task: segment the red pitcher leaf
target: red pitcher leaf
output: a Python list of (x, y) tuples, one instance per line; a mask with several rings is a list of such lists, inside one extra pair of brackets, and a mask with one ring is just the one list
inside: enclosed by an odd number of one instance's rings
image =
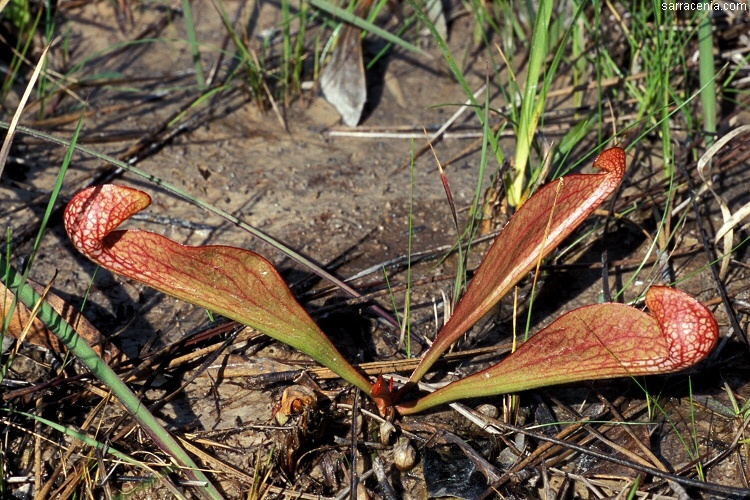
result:
[(447, 348), (467, 331), (524, 277), (535, 266), (539, 259), (549, 254), (613, 192), (622, 180), (626, 169), (626, 157), (623, 149), (615, 147), (604, 151), (594, 162), (594, 166), (602, 170), (600, 174), (580, 174), (570, 175), (547, 184), (536, 193), (518, 210), (495, 240), (450, 319), (441, 331), (411, 376), (409, 385), (416, 383)]
[(437, 405), (467, 398), (511, 393), (551, 385), (598, 379), (668, 373), (685, 369), (703, 360), (715, 346), (718, 339), (718, 326), (711, 312), (695, 299), (686, 293), (664, 286), (654, 286), (646, 294), (646, 303), (652, 315), (622, 304), (610, 303), (581, 307), (566, 314), (532, 337), (502, 362), (474, 375), (452, 383), (421, 399), (398, 406), (397, 410), (402, 414), (416, 413)]
[(114, 272), (139, 281), (167, 294), (213, 311), (252, 327), (307, 354), (368, 394), (372, 385), (353, 367), (348, 363), (297, 301), (272, 264), (254, 252), (229, 246), (213, 246), (193, 247), (180, 244), (158, 234), (137, 230), (114, 230), (124, 221), (150, 204), (151, 200), (147, 194), (136, 189), (115, 185), (104, 185), (83, 190), (72, 199), (65, 211), (65, 225), (70, 238), (78, 250), (98, 264)]
[[(50, 292), (45, 297), (46, 302), (76, 330), (79, 336), (86, 340), (107, 363), (125, 361), (124, 354), (114, 345), (107, 343), (103, 335), (77, 310), (57, 295)], [(29, 326), (23, 341), (60, 353), (64, 351), (62, 344), (54, 333), (48, 329), (42, 321), (36, 318), (29, 324), (31, 312), (23, 303), (17, 301), (7, 332), (9, 336), (16, 339), (21, 338), (23, 330)], [(0, 281), (0, 294), (4, 301), (0, 311), (0, 321), (5, 321), (5, 315), (10, 309), (15, 296)], [(39, 294), (43, 296), (44, 286), (27, 279), (29, 285)]]

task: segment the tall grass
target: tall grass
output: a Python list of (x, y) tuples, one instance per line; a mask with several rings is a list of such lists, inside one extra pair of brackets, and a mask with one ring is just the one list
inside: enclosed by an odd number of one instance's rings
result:
[[(508, 203), (513, 206), (517, 206), (523, 202), (523, 193), (525, 189), (526, 175), (526, 169), (537, 125), (543, 111), (546, 98), (546, 94), (543, 89), (538, 95), (538, 89), (550, 88), (540, 83), (543, 68), (552, 45), (549, 35), (549, 28), (554, 2), (550, 0), (541, 0), (536, 14), (536, 18), (530, 48), (530, 54), (526, 81), (518, 124), (516, 129), (517, 137), (515, 160), (513, 167), (514, 177), (508, 188)], [(550, 83), (554, 76), (554, 72), (550, 71), (547, 76)]]
[(699, 58), (700, 68), (699, 72), (701, 89), (701, 99), (703, 107), (703, 117), (704, 119), (703, 128), (705, 135), (706, 146), (709, 147), (714, 144), (717, 127), (716, 71), (714, 53), (713, 33), (710, 15), (707, 11), (700, 16), (700, 25), (698, 34), (699, 38)]
[(183, 0), (182, 4), (183, 14), (185, 18), (185, 23), (193, 60), (193, 66), (195, 70), (196, 78), (198, 86), (201, 90), (205, 90), (206, 80), (204, 75), (200, 49), (197, 36), (195, 24), (191, 2), (188, 0)]

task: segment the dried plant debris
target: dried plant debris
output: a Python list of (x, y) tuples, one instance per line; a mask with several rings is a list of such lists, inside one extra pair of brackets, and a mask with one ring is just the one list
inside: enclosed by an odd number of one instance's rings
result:
[(361, 36), (362, 31), (356, 27), (347, 25), (342, 30), (331, 58), (322, 72), (320, 82), (322, 92), (326, 99), (337, 111), (345, 124), (349, 127), (356, 127), (360, 120), (367, 98), (367, 90)]

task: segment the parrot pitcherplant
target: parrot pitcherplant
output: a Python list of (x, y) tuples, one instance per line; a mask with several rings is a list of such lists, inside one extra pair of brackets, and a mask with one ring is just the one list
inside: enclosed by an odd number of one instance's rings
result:
[(454, 382), (420, 399), (397, 406), (398, 413), (405, 414), (421, 412), (430, 407), (464, 398), (501, 394), (552, 385), (587, 380), (634, 376), (679, 371), (700, 361), (713, 349), (718, 339), (718, 327), (712, 314), (699, 302), (683, 292), (664, 286), (654, 286), (647, 291), (646, 302), (653, 316), (632, 307), (616, 303), (607, 303), (581, 307), (565, 314), (524, 343), (512, 354), (496, 365), (466, 378)]
[[(554, 181), (540, 189), (514, 215), (493, 244), (453, 314), (402, 390), (394, 396), (381, 378), (374, 384), (348, 363), (294, 297), (271, 263), (252, 251), (226, 246), (188, 247), (151, 232), (135, 230), (114, 230), (124, 221), (150, 204), (150, 196), (138, 190), (116, 185), (93, 186), (78, 193), (65, 209), (65, 227), (76, 248), (96, 263), (112, 271), (252, 327), (307, 354), (373, 398), (382, 412), (397, 403), (409, 388), (413, 387), (446, 349), (478, 321), (536, 265), (580, 225), (618, 186), (626, 171), (625, 152), (618, 147), (604, 151), (594, 163), (603, 173), (570, 175)], [(601, 304), (579, 308), (560, 317), (500, 363), (484, 371), (451, 384), (425, 397), (394, 406), (401, 414), (409, 414), (462, 398), (507, 393), (549, 385), (586, 380), (680, 371), (700, 361), (715, 347), (719, 330), (711, 312), (687, 294), (665, 287), (652, 287), (645, 299), (652, 315), (622, 304)]]
[(158, 234), (137, 230), (115, 230), (121, 223), (150, 205), (152, 199), (142, 191), (118, 185), (104, 185), (86, 189), (78, 193), (65, 208), (64, 222), (70, 238), (78, 250), (100, 266), (141, 282), (170, 295), (213, 311), (256, 329), (307, 354), (368, 394), (372, 384), (348, 363), (297, 301), (272, 264), (255, 252), (228, 246), (213, 246), (193, 247), (180, 244)]
[(626, 166), (624, 149), (612, 148), (603, 152), (593, 164), (604, 172), (593, 175), (575, 174), (558, 179), (541, 188), (516, 212), (493, 243), (449, 321), (441, 331), (414, 371), (405, 389), (418, 382), (437, 359), (446, 350), (482, 317), (526, 275), (536, 265), (539, 260), (550, 253), (602, 203), (616, 188), (624, 177)]

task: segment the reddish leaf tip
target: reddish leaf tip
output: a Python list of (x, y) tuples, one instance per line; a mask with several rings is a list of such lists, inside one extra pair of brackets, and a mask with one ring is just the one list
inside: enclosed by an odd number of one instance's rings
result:
[(681, 291), (665, 286), (653, 286), (646, 295), (646, 304), (660, 325), (666, 339), (669, 352), (669, 356), (661, 361), (658, 366), (659, 371), (678, 371), (693, 365), (704, 359), (711, 352), (718, 342), (719, 332), (717, 323), (712, 313), (696, 299)]
[(382, 415), (386, 415), (387, 409), (393, 405), (394, 387), (394, 381), (392, 377), (387, 383), (382, 375), (379, 375), (377, 381), (372, 386), (370, 392), (370, 396), (376, 403), (381, 414)]
[(149, 195), (139, 190), (119, 185), (107, 184), (100, 186), (96, 186), (85, 189), (76, 194), (66, 207), (64, 215), (64, 223), (70, 239), (78, 250), (93, 259), (104, 258), (102, 240), (112, 231), (134, 214), (140, 212), (151, 204), (151, 199)]
[(623, 148), (617, 147), (613, 147), (602, 152), (594, 162), (594, 167), (598, 168), (608, 173), (613, 173), (620, 177), (624, 176), (626, 168), (626, 154)]

